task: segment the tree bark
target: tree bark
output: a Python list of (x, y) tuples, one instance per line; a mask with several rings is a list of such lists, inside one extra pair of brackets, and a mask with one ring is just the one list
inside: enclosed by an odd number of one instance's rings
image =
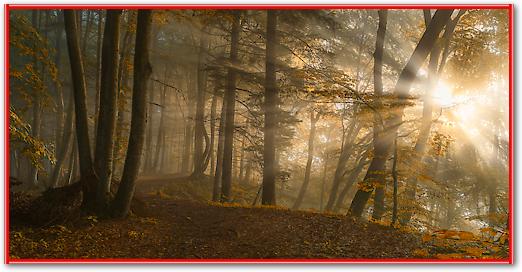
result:
[(209, 148), (210, 166), (211, 172), (215, 170), (215, 153), (214, 149), (215, 143), (215, 133), (216, 119), (216, 115), (218, 96), (218, 91), (217, 86), (214, 90), (214, 91), (211, 104), (210, 117), (210, 144)]
[[(368, 200), (375, 187), (375, 183), (383, 182), (384, 178), (383, 170), (395, 135), (402, 121), (402, 116), (404, 111), (404, 107), (398, 107), (398, 109), (394, 109), (390, 117), (385, 123), (385, 129), (382, 139), (376, 145), (373, 157), (364, 179), (350, 206), (349, 215), (357, 217), (361, 216)], [(453, 10), (437, 10), (430, 23), (416, 47), (404, 69), (402, 71), (394, 90), (394, 93), (399, 101), (403, 101), (408, 98), (409, 91), (418, 71), (436, 42), (440, 33), (450, 18)]]
[(220, 119), (218, 135), (218, 143), (216, 155), (216, 165), (214, 177), (213, 192), (213, 201), (219, 201), (220, 199), (221, 184), (222, 172), (223, 151), (224, 139), (224, 130), (226, 115), (226, 104), (224, 100), (222, 102), (222, 107), (220, 115)]
[[(224, 97), (224, 103), (226, 103), (225, 128), (224, 131), (223, 158), (222, 165), (221, 200), (223, 202), (227, 202), (231, 200), (232, 165), (233, 145), (235, 125), (234, 119), (235, 115), (236, 82), (237, 72), (234, 67), (229, 67), (228, 71), (226, 87)], [(239, 39), (240, 33), (240, 15), (239, 11), (233, 11), (233, 18), (231, 36), (230, 59), (231, 64), (236, 64), (238, 60)]]
[(52, 174), (51, 183), (53, 187), (58, 187), (62, 171), (63, 165), (67, 157), (67, 154), (69, 151), (73, 137), (73, 121), (74, 111), (72, 95), (67, 110), (67, 118), (65, 122), (65, 127), (63, 131), (61, 141), (61, 147), (57, 159), (56, 165)]
[(293, 209), (298, 209), (302, 203), (309, 184), (314, 152), (314, 143), (316, 128), (316, 124), (320, 117), (320, 113), (315, 114), (312, 109), (310, 116), (310, 131), (308, 145), (308, 151), (307, 162), (305, 170), (305, 175), (304, 180), (302, 184), (297, 198), (293, 206)]
[[(374, 114), (374, 123), (373, 127), (374, 139), (374, 149), (381, 140), (381, 136), (383, 132), (380, 122), (379, 110), (382, 109), (381, 99), (383, 94), (382, 71), (383, 65), (383, 59), (384, 43), (387, 25), (387, 10), (378, 10), (379, 18), (379, 22), (374, 57), (374, 84), (375, 106), (378, 112)], [(373, 220), (380, 220), (385, 210), (385, 192), (386, 184), (385, 179), (383, 179), (376, 185), (374, 199), (374, 208), (372, 216)], [(385, 172), (385, 169), (381, 170)]]
[(193, 159), (194, 169), (192, 175), (194, 178), (198, 178), (202, 176), (206, 169), (205, 165), (206, 163), (205, 152), (208, 147), (202, 145), (206, 137), (207, 137), (205, 127), (205, 95), (207, 82), (206, 61), (206, 52), (208, 45), (208, 39), (204, 33), (201, 33), (199, 46), (197, 76), (197, 86), (196, 107), (196, 111), (194, 123), (194, 155)]
[(64, 20), (71, 70), (74, 94), (75, 112), (75, 120), (78, 151), (80, 166), (80, 171), (83, 195), (82, 209), (90, 209), (94, 207), (95, 196), (97, 181), (94, 171), (92, 161), (88, 127), (88, 122), (86, 102), (86, 89), (85, 76), (80, 48), (76, 22), (77, 22), (76, 15), (74, 10), (64, 10)]
[(392, 220), (392, 225), (396, 223), (398, 215), (398, 174), (397, 170), (398, 158), (397, 141), (397, 137), (395, 137), (394, 144), (394, 155), (392, 167), (393, 188), (393, 199)]
[(144, 142), (144, 138), (146, 125), (147, 105), (147, 83), (152, 72), (149, 56), (152, 18), (152, 10), (138, 10), (137, 28), (134, 59), (133, 93), (132, 102), (132, 115), (128, 149), (121, 182), (114, 201), (113, 211), (113, 215), (117, 217), (123, 217), (127, 215), (130, 209), (130, 205), (134, 194), (135, 184), (140, 167)]
[(120, 31), (120, 18), (123, 10), (108, 10), (107, 13), (102, 46), (101, 81), (99, 116), (97, 131), (95, 157), (96, 165), (95, 169), (99, 180), (99, 185), (97, 189), (97, 199), (98, 209), (101, 211), (107, 209), (110, 190), (110, 185), (112, 177), (113, 153), (115, 141), (115, 133), (117, 112), (118, 84), (119, 43)]
[(265, 114), (264, 135), (263, 164), (262, 205), (276, 205), (276, 163), (276, 148), (275, 144), (277, 131), (278, 91), (276, 81), (276, 57), (277, 35), (276, 31), (277, 23), (277, 10), (267, 10), (266, 44), (265, 83), (265, 97), (264, 106)]

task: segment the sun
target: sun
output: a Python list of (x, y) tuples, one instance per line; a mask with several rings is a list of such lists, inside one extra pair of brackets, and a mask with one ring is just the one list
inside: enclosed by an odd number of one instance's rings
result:
[(434, 91), (432, 96), (434, 101), (434, 103), (443, 108), (451, 106), (454, 104), (454, 100), (453, 91), (451, 87), (446, 83), (442, 81), (440, 81), (437, 85)]

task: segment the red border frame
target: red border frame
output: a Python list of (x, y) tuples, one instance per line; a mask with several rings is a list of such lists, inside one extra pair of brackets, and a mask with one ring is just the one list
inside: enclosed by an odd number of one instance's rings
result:
[[(307, 5), (290, 5), (286, 4), (278, 5), (209, 5), (205, 4), (197, 5), (188, 5), (184, 4), (174, 5), (61, 5), (5, 4), (4, 58), (5, 82), (4, 105), (5, 111), (5, 144), (5, 166), (4, 195), (5, 199), (4, 208), (5, 234), (4, 263), (8, 264), (13, 263), (135, 263), (482, 263), (513, 264), (514, 258), (513, 249), (514, 251), (513, 214), (514, 205), (513, 190), (513, 146), (514, 135), (513, 126), (514, 101), (513, 90), (513, 41), (513, 4), (477, 5), (435, 5), (431, 4), (421, 5), (411, 5), (407, 4), (391, 5), (370, 4), (324, 5), (315, 4)], [(282, 9), (380, 9), (384, 8), (391, 9), (423, 9), (428, 8), (447, 9), (451, 8), (484, 9), (507, 9), (509, 14), (509, 151), (509, 204), (510, 208), (509, 215), (509, 255), (507, 259), (499, 260), (483, 259), (485, 260), (465, 259), (440, 260), (436, 259), (159, 259), (119, 258), (97, 259), (9, 259), (9, 158), (9, 115), (7, 111), (9, 104), (9, 16), (10, 10), (36, 9), (56, 9), (60, 8), (75, 9), (139, 9), (143, 8), (158, 9)]]

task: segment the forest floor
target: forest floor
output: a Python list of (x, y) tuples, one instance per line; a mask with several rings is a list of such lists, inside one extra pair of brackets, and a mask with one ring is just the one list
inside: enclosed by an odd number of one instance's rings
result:
[(252, 259), (271, 258), (419, 258), (413, 254), (422, 247), (422, 239), (420, 234), (411, 233), (378, 224), (352, 220), (344, 216), (304, 211), (296, 211), (275, 207), (257, 207), (235, 204), (219, 204), (206, 201), (208, 195), (203, 195), (199, 189), (186, 189), (206, 185), (186, 186), (199, 181), (185, 181), (178, 178), (146, 178), (138, 183), (137, 194), (143, 203), (143, 207), (133, 215), (125, 219), (99, 219), (93, 216), (83, 217), (73, 222), (36, 228), (32, 228), (22, 224), (11, 224), (10, 237), (10, 257), (15, 259), (62, 258), (162, 258), (175, 259), (188, 258), (192, 259), (247, 258)]

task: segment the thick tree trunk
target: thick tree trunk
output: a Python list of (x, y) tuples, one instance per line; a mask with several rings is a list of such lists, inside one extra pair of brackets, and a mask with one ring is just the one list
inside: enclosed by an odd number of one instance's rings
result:
[(123, 217), (127, 215), (129, 211), (135, 188), (135, 183), (138, 176), (141, 162), (146, 124), (147, 106), (147, 93), (146, 86), (152, 72), (151, 65), (149, 59), (150, 40), (151, 36), (152, 10), (138, 10), (136, 39), (135, 44), (133, 86), (132, 109), (132, 115), (130, 132), (128, 149), (123, 171), (122, 179), (115, 198), (113, 208), (113, 215), (117, 217)]
[[(390, 148), (393, 144), (393, 140), (401, 123), (404, 107), (400, 107), (393, 112), (390, 118), (386, 120), (382, 137), (376, 145), (374, 151), (374, 156), (371, 162), (364, 179), (351, 204), (349, 214), (356, 217), (361, 217), (368, 200), (375, 188), (375, 184), (383, 181), (385, 175), (383, 171), (389, 154)], [(405, 67), (402, 71), (395, 87), (394, 93), (400, 101), (404, 101), (408, 96), (409, 91), (418, 71), (436, 42), (440, 33), (450, 18), (453, 10), (437, 10), (430, 23)]]
[(206, 169), (205, 164), (206, 164), (205, 151), (208, 147), (203, 145), (206, 137), (207, 137), (205, 127), (205, 95), (207, 82), (206, 61), (206, 51), (208, 47), (208, 39), (204, 33), (202, 33), (200, 38), (198, 58), (197, 77), (196, 113), (194, 123), (194, 155), (193, 159), (194, 169), (192, 175), (194, 178), (198, 178), (202, 176)]
[(95, 195), (97, 183), (97, 179), (94, 173), (92, 161), (88, 127), (88, 122), (86, 102), (86, 89), (85, 76), (82, 58), (80, 50), (79, 41), (76, 23), (77, 21), (75, 12), (72, 10), (64, 10), (64, 20), (71, 70), (74, 94), (75, 110), (75, 120), (78, 149), (83, 196), (82, 208), (86, 209), (90, 209), (94, 208)]
[(267, 10), (266, 44), (265, 83), (265, 96), (264, 107), (265, 113), (264, 136), (263, 162), (264, 164), (263, 170), (262, 201), (262, 205), (276, 205), (276, 166), (275, 162), (276, 158), (276, 141), (278, 117), (277, 115), (278, 107), (278, 93), (276, 81), (276, 59), (277, 35), (276, 31), (277, 21), (277, 10)]
[[(233, 145), (235, 125), (234, 119), (235, 115), (236, 80), (237, 72), (234, 67), (229, 67), (228, 71), (226, 87), (224, 97), (224, 103), (226, 103), (226, 113), (225, 120), (224, 139), (223, 152), (221, 192), (221, 202), (227, 202), (231, 200), (232, 165)], [(231, 64), (236, 64), (238, 60), (239, 39), (240, 33), (240, 15), (238, 11), (234, 11), (231, 34), (230, 60)]]
[[(374, 148), (381, 141), (382, 129), (383, 129), (380, 123), (380, 111), (382, 108), (381, 100), (383, 93), (382, 73), (383, 63), (383, 59), (384, 43), (387, 25), (387, 10), (378, 10), (379, 18), (379, 24), (377, 34), (374, 58), (374, 84), (375, 106), (378, 112), (374, 114), (374, 123), (373, 127), (374, 139)], [(372, 217), (375, 220), (380, 220), (385, 211), (385, 195), (386, 183), (384, 178), (379, 183), (375, 185), (374, 206)], [(381, 170), (385, 172), (385, 169)]]
[(96, 146), (95, 157), (96, 165), (95, 169), (99, 180), (99, 185), (97, 189), (97, 203), (100, 211), (105, 210), (108, 204), (112, 175), (113, 155), (115, 140), (115, 134), (117, 111), (118, 85), (119, 38), (120, 36), (120, 19), (122, 10), (108, 10), (107, 13), (102, 46), (101, 81), (99, 116), (96, 139)]
[(310, 118), (310, 128), (308, 146), (308, 151), (307, 162), (305, 170), (305, 175), (304, 180), (302, 184), (297, 198), (293, 206), (293, 209), (298, 209), (302, 203), (309, 184), (314, 152), (314, 143), (316, 128), (316, 124), (320, 117), (320, 113), (317, 113), (315, 116), (313, 111), (311, 111)]

